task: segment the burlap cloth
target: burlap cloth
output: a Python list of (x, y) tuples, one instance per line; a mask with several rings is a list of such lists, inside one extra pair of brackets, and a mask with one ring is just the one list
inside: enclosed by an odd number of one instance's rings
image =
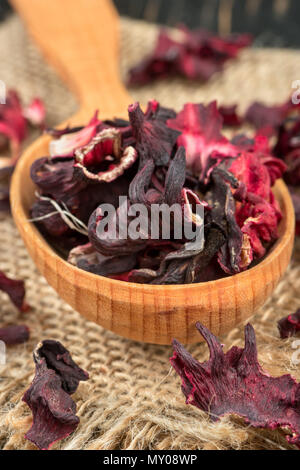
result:
[[(84, 319), (61, 300), (38, 273), (29, 257), (10, 217), (2, 216), (0, 223), (0, 268), (11, 276), (26, 279), (27, 299), (32, 307), (31, 311), (21, 316), (6, 298), (5, 294), (1, 294), (1, 324), (26, 322), (31, 327), (31, 338), (27, 344), (9, 348), (7, 355), (7, 365), (0, 368), (0, 449), (34, 449), (33, 445), (24, 439), (24, 434), (31, 424), (31, 413), (21, 399), (33, 376), (32, 350), (40, 339), (52, 338), (62, 341), (71, 351), (75, 360), (90, 373), (90, 381), (81, 384), (75, 395), (80, 424), (76, 432), (62, 442), (55, 444), (54, 449), (283, 449), (289, 448), (282, 431), (257, 430), (247, 426), (240, 419), (226, 417), (216, 424), (210, 423), (205, 413), (191, 406), (186, 405), (180, 389), (180, 380), (170, 367), (168, 360), (171, 354), (171, 348), (137, 343), (121, 338)], [(179, 108), (186, 101), (208, 101), (215, 98), (224, 103), (240, 103), (241, 112), (254, 98), (270, 103), (285, 101), (291, 90), (291, 82), (300, 78), (300, 59), (298, 51), (264, 50), (250, 50), (242, 53), (239, 59), (227, 65), (224, 73), (215, 77), (206, 85), (174, 79), (132, 90), (132, 96), (144, 102), (153, 97), (167, 105)], [(69, 116), (76, 108), (76, 102), (54, 73), (44, 62), (39, 53), (28, 38), (18, 18), (12, 16), (0, 27), (1, 65), (0, 77), (8, 86), (17, 88), (25, 101), (37, 94), (44, 99), (48, 109), (48, 124), (55, 124)], [(272, 375), (290, 373), (300, 380), (300, 369), (292, 364), (292, 340), (279, 340), (276, 324), (277, 320), (300, 307), (300, 244), (298, 243), (291, 266), (270, 300), (251, 321), (256, 330), (260, 362)], [(122, 73), (151, 47), (157, 31), (156, 27), (129, 20), (122, 20)], [(241, 326), (222, 339), (226, 349), (234, 344), (243, 346), (243, 327)], [(190, 351), (201, 360), (207, 357), (207, 347), (203, 344), (190, 347)]]

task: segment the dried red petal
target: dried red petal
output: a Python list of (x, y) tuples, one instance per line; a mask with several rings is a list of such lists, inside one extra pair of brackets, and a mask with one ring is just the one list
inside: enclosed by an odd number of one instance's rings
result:
[(250, 105), (245, 114), (245, 118), (244, 119), (254, 125), (257, 129), (269, 127), (272, 129), (279, 127), (285, 118), (290, 109), (292, 105), (290, 100), (282, 105), (269, 106), (259, 102), (255, 102)]
[(242, 120), (240, 116), (238, 116), (237, 111), (237, 105), (233, 105), (231, 106), (220, 106), (219, 105), (218, 110), (221, 115), (223, 119), (223, 124), (226, 126), (234, 127), (239, 126), (242, 124)]
[(88, 185), (82, 180), (74, 178), (74, 164), (72, 159), (57, 159), (51, 160), (46, 157), (44, 157), (34, 161), (31, 167), (31, 178), (33, 181), (43, 193), (56, 199), (61, 199), (67, 194), (75, 194)]
[(203, 180), (210, 165), (209, 158), (218, 158), (233, 157), (238, 154), (238, 149), (233, 145), (221, 134), (222, 124), (222, 117), (218, 111), (215, 100), (207, 106), (189, 103), (185, 104), (183, 110), (178, 114), (176, 118), (167, 121), (168, 126), (181, 132), (177, 140), (177, 144), (185, 147), (187, 167), (200, 175), (200, 179)]
[(128, 111), (133, 134), (136, 141), (136, 147), (140, 161), (140, 168), (144, 167), (148, 160), (153, 160), (157, 166), (167, 165), (168, 163), (179, 133), (176, 131), (166, 126), (164, 122), (160, 119), (148, 119), (141, 109), (138, 102), (137, 102), (129, 106)]
[(174, 40), (166, 31), (161, 30), (154, 49), (151, 54), (130, 70), (129, 75), (129, 85), (143, 84), (147, 83), (157, 78), (164, 78), (175, 75), (182, 75), (190, 79), (196, 79), (207, 80), (216, 72), (222, 69), (224, 62), (230, 58), (236, 57), (240, 49), (251, 44), (252, 38), (248, 35), (234, 35), (224, 38), (222, 38), (204, 30), (199, 30), (191, 31), (184, 27), (181, 27), (181, 38)]
[(31, 125), (38, 127), (42, 127), (45, 124), (46, 112), (45, 106), (42, 100), (38, 98), (34, 98), (30, 104), (25, 108), (23, 114), (25, 118), (29, 121)]
[(26, 127), (26, 123), (25, 119), (23, 115), (23, 111), (20, 99), (17, 93), (13, 90), (8, 90), (6, 98), (6, 104), (0, 104), (0, 133), (7, 137), (11, 144), (12, 150), (12, 157), (16, 159), (19, 156), (20, 144), (26, 136), (27, 131)]
[(34, 358), (36, 366), (36, 374), (30, 387), (24, 394), (23, 400), (30, 408), (33, 414), (33, 425), (24, 437), (31, 441), (40, 449), (47, 450), (57, 441), (66, 437), (74, 431), (79, 423), (79, 419), (76, 415), (76, 406), (69, 394), (74, 392), (78, 385), (79, 380), (87, 380), (88, 374), (81, 369), (75, 364), (67, 350), (58, 342), (50, 340), (46, 340), (39, 344), (34, 354)]
[(91, 243), (87, 243), (87, 244), (75, 247), (69, 252), (68, 262), (80, 268), (92, 273), (104, 276), (110, 276), (129, 271), (136, 265), (136, 255), (118, 256), (104, 256), (97, 252)]
[(129, 71), (129, 85), (144, 84), (156, 78), (161, 78), (166, 77), (170, 74), (176, 73), (177, 66), (176, 63), (182, 51), (182, 45), (176, 41), (175, 41), (163, 30), (161, 30), (158, 36), (156, 44), (152, 53)]
[[(100, 203), (108, 203), (117, 205), (119, 195), (126, 194), (128, 190), (128, 183), (127, 179), (121, 176), (115, 181), (109, 184), (109, 189), (106, 182), (96, 182), (92, 181), (87, 178), (82, 178), (82, 171), (74, 166), (73, 158), (66, 157), (53, 159), (43, 158), (36, 160), (31, 167), (31, 178), (38, 187), (42, 196), (46, 196), (64, 206), (67, 210), (86, 225), (91, 214)], [(41, 198), (36, 201), (32, 207), (31, 212), (32, 218), (50, 235), (56, 237), (60, 237), (70, 232), (70, 228), (62, 218), (50, 201)]]
[(257, 428), (265, 428), (274, 429), (280, 427), (289, 428), (293, 434), (286, 439), (291, 443), (300, 447), (300, 422), (299, 418), (300, 400), (300, 385), (289, 374), (274, 378), (264, 372), (258, 362), (254, 328), (249, 323), (245, 328), (245, 345), (244, 349), (233, 346), (228, 352), (224, 353), (221, 344), (209, 330), (198, 322), (196, 327), (207, 342), (210, 352), (210, 359), (204, 363), (200, 363), (190, 355), (177, 340), (173, 340), (174, 355), (170, 360), (172, 365), (182, 380), (182, 391), (186, 398), (186, 403), (191, 404), (208, 413), (212, 421), (218, 421), (220, 417), (231, 413), (245, 418), (246, 422)]
[[(276, 179), (281, 176), (285, 167), (283, 163), (270, 154), (266, 137), (261, 136), (257, 136), (252, 145), (248, 145), (246, 150), (242, 151), (239, 157), (232, 162), (229, 168), (242, 185), (238, 191), (243, 187), (244, 195), (244, 200), (241, 204), (237, 204), (236, 217), (238, 223), (243, 233), (248, 236), (254, 255), (259, 258), (265, 255), (266, 250), (264, 243), (272, 242), (278, 238), (278, 233), (277, 229), (278, 223), (281, 218), (281, 212), (278, 204), (272, 192), (271, 188)], [(240, 193), (238, 198), (242, 197)]]
[(97, 133), (102, 123), (98, 118), (98, 111), (96, 111), (95, 114), (87, 126), (84, 127), (79, 130), (73, 132), (69, 132), (68, 129), (60, 133), (58, 139), (51, 141), (49, 149), (51, 157), (62, 156), (72, 156), (74, 151), (78, 148), (87, 145), (90, 141)]
[(15, 280), (8, 277), (2, 272), (0, 270), (0, 289), (8, 294), (10, 298), (13, 303), (20, 311), (24, 311), (28, 310), (29, 306), (25, 302), (25, 292), (24, 281), (19, 280)]
[[(122, 140), (121, 133), (118, 129), (110, 128), (109, 129), (105, 129), (96, 134), (93, 138), (87, 145), (76, 150), (74, 154), (75, 160), (75, 167), (80, 170), (87, 179), (97, 182), (104, 182), (108, 183), (114, 181), (133, 165), (137, 158), (137, 152), (132, 146), (128, 146), (122, 151)], [(100, 169), (101, 164), (105, 164), (106, 162), (105, 168)]]
[(29, 337), (29, 328), (25, 325), (10, 325), (12, 326), (8, 326), (0, 328), (0, 340), (4, 342), (7, 345), (11, 345), (20, 344), (25, 342), (28, 341)]
[(222, 269), (228, 274), (234, 274), (239, 272), (245, 268), (242, 260), (243, 234), (236, 220), (236, 206), (232, 192), (231, 185), (236, 186), (237, 182), (233, 176), (218, 166), (211, 173), (212, 186), (206, 197), (211, 208), (210, 216), (213, 223), (222, 229), (227, 239), (220, 248), (218, 255), (218, 261)]
[(35, 362), (38, 363), (41, 358), (45, 359), (47, 368), (54, 370), (56, 374), (60, 377), (62, 384), (62, 388), (69, 394), (73, 394), (76, 390), (80, 381), (86, 381), (89, 377), (88, 373), (79, 367), (73, 360), (69, 352), (60, 342), (52, 340), (43, 340), (37, 347), (34, 353)]
[(287, 316), (278, 321), (278, 328), (280, 333), (280, 337), (283, 339), (287, 338), (296, 334), (300, 331), (300, 309), (298, 309), (295, 313)]
[(209, 205), (204, 201), (200, 201), (198, 195), (191, 190), (187, 188), (183, 188), (181, 192), (181, 200), (182, 204), (185, 208), (184, 216), (186, 217), (188, 221), (196, 225), (202, 225), (202, 218), (199, 218), (196, 212), (196, 208), (198, 205), (203, 207), (203, 209), (209, 210)]
[(36, 365), (36, 373), (33, 381), (30, 387), (24, 394), (23, 401), (28, 405), (32, 412), (33, 416), (33, 422), (32, 426), (25, 436), (25, 438), (31, 441), (41, 450), (48, 450), (55, 442), (64, 438), (75, 431), (79, 423), (79, 419), (76, 415), (76, 405), (70, 396), (62, 389), (60, 377), (52, 370), (47, 368), (45, 360), (41, 359)]

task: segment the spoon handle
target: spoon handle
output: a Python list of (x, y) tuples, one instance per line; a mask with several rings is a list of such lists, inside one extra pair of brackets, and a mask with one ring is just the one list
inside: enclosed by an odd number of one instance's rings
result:
[(77, 97), (81, 106), (80, 115), (87, 120), (98, 107), (102, 116), (109, 117), (116, 115), (124, 116), (131, 99), (120, 79), (118, 67), (119, 51), (119, 36), (118, 32), (119, 22), (118, 15), (110, 0), (11, 0), (13, 5), (24, 21), (30, 33), (42, 50), (48, 62), (54, 67)]

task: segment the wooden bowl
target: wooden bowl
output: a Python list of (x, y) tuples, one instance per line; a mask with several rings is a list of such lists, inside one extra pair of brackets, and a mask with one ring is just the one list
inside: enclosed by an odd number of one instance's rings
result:
[[(271, 294), (287, 267), (290, 260), (294, 237), (294, 212), (289, 192), (282, 181), (278, 181), (274, 190), (283, 212), (283, 217), (279, 229), (280, 237), (263, 261), (248, 271), (216, 281), (189, 285), (162, 286), (127, 283), (88, 273), (69, 264), (57, 255), (47, 243), (34, 225), (29, 222), (29, 209), (34, 199), (34, 186), (29, 176), (31, 163), (36, 159), (48, 154), (49, 136), (43, 136), (30, 146), (21, 158), (14, 174), (11, 187), (11, 203), (14, 219), (31, 256), (40, 272), (64, 300), (85, 317), (120, 335), (140, 341), (162, 344), (169, 344), (174, 337), (184, 343), (196, 342), (200, 339), (194, 325), (196, 321), (203, 322), (215, 335), (223, 334), (253, 314)], [(14, 5), (25, 20), (29, 29), (49, 60), (77, 93), (81, 104), (81, 112), (70, 121), (72, 125), (85, 123), (100, 102), (102, 118), (125, 114), (130, 98), (117, 76), (117, 17), (108, 0), (89, 0), (89, 8), (86, 8), (86, 0), (53, 0), (45, 2), (38, 0), (13, 0)]]
[(29, 222), (29, 209), (34, 199), (34, 186), (29, 175), (30, 166), (35, 159), (47, 153), (49, 138), (45, 136), (37, 140), (22, 157), (13, 176), (11, 191), (12, 212), (17, 226), (31, 256), (40, 272), (64, 300), (85, 317), (122, 336), (140, 341), (162, 344), (169, 344), (174, 337), (185, 344), (199, 341), (199, 335), (194, 326), (196, 321), (200, 321), (218, 335), (226, 332), (253, 314), (269, 297), (286, 269), (290, 260), (294, 237), (294, 211), (287, 187), (282, 181), (277, 181), (274, 191), (283, 213), (283, 218), (279, 227), (280, 237), (262, 262), (245, 272), (215, 281), (186, 285), (162, 286), (130, 283), (114, 280), (86, 272), (71, 265), (58, 256), (48, 244), (35, 226)]

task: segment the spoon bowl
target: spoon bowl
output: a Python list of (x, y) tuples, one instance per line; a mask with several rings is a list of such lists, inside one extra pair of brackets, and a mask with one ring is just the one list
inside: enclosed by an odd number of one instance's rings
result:
[[(11, 205), (15, 222), (31, 256), (40, 272), (63, 299), (86, 318), (118, 334), (134, 340), (160, 344), (169, 344), (174, 337), (184, 343), (200, 342), (194, 325), (197, 320), (201, 322), (217, 335), (223, 334), (252, 315), (269, 297), (288, 266), (293, 248), (295, 219), (292, 202), (287, 188), (282, 181), (278, 181), (273, 189), (284, 215), (279, 227), (279, 238), (262, 261), (254, 267), (242, 273), (214, 281), (184, 285), (152, 285), (129, 283), (110, 279), (78, 269), (57, 255), (35, 226), (28, 221), (30, 208), (34, 200), (35, 187), (30, 178), (30, 168), (35, 159), (48, 154), (50, 136), (42, 136), (25, 151), (18, 163), (14, 173), (11, 188)], [(127, 105), (132, 101), (118, 78), (117, 65), (117, 15), (108, 0), (89, 0), (88, 9), (86, 0), (52, 0), (48, 3), (37, 0), (12, 0), (14, 5), (25, 20), (29, 29), (49, 60), (57, 69), (77, 94), (81, 107), (77, 115), (67, 122), (72, 125), (84, 124), (99, 105), (102, 119), (126, 115)]]

